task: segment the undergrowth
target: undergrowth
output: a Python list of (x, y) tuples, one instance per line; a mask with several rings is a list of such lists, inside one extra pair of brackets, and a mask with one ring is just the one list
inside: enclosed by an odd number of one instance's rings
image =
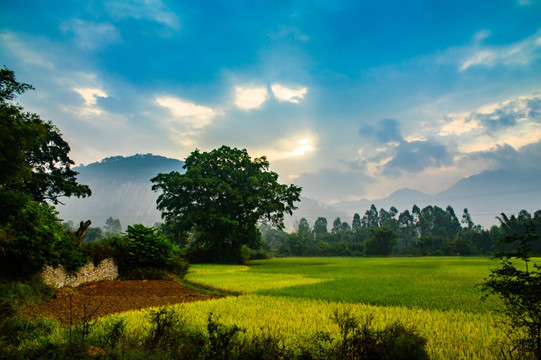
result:
[(89, 316), (81, 317), (77, 323), (62, 327), (52, 320), (43, 318), (30, 320), (18, 317), (12, 317), (3, 321), (0, 330), (0, 359), (139, 359), (152, 360), (156, 359), (233, 360), (267, 359), (272, 360), (288, 359), (311, 360), (366, 359), (382, 360), (393, 359), (428, 359), (425, 339), (416, 332), (415, 328), (398, 323), (393, 324), (382, 330), (373, 329), (369, 320), (361, 321), (353, 317), (348, 311), (336, 312), (332, 318), (340, 330), (340, 335), (335, 337), (327, 333), (319, 333), (296, 348), (286, 347), (282, 338), (262, 329), (258, 335), (247, 336), (246, 330), (235, 325), (224, 325), (213, 313), (209, 314), (205, 331), (198, 330), (185, 322), (181, 313), (170, 308), (164, 307), (148, 312), (147, 327), (135, 332), (128, 332), (124, 319), (112, 318), (98, 326)]

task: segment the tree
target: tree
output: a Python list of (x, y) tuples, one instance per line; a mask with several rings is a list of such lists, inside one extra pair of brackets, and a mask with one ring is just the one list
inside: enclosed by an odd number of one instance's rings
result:
[(361, 228), (361, 219), (359, 214), (357, 213), (355, 213), (353, 217), (352, 224), (352, 230), (355, 231), (356, 231)]
[(369, 210), (366, 211), (364, 216), (362, 220), (363, 226), (371, 228), (373, 227), (377, 227), (381, 224), (379, 224), (378, 213), (377, 209), (374, 204), (372, 204)]
[[(65, 196), (85, 197), (91, 195), (90, 187), (76, 183), (76, 172), (70, 168), (74, 163), (68, 156), (70, 149), (68, 143), (63, 140), (59, 129), (50, 122), (42, 120), (39, 115), (23, 111), (22, 107), (12, 102), (17, 94), (21, 94), (28, 90), (33, 89), (31, 85), (17, 82), (14, 72), (4, 67), (0, 71), (0, 200), (3, 210), (18, 202), (19, 208), (25, 202), (23, 195), (29, 196), (32, 200), (42, 203), (49, 201), (55, 204), (60, 203), (59, 198)], [(8, 215), (2, 211), (4, 221)]]
[[(534, 245), (540, 241), (537, 232), (538, 225), (536, 218), (531, 218), (530, 214), (521, 212), (518, 217), (513, 216), (509, 217), (503, 213), (497, 218), (500, 222), (503, 235), (501, 241), (504, 251), (496, 255), (494, 259), (500, 262), (500, 267), (492, 271), (483, 284), (483, 290), (498, 297), (503, 301), (504, 327), (511, 346), (511, 356), (522, 359), (541, 359), (541, 268), (537, 263), (530, 267), (530, 256)], [(517, 267), (517, 262), (512, 259), (522, 260), (523, 266)]]
[(64, 141), (58, 128), (50, 122), (42, 120), (39, 115), (24, 111), (22, 107), (13, 102), (17, 95), (34, 88), (31, 85), (17, 82), (14, 72), (4, 67), (0, 69), (0, 275), (30, 277), (40, 270), (45, 265), (65, 265), (68, 270), (73, 270), (85, 261), (81, 247), (62, 225), (57, 212), (47, 201), (58, 205), (60, 197), (67, 196), (87, 197), (92, 193), (88, 186), (78, 184), (76, 178), (77, 173), (70, 168), (74, 163), (68, 156), (70, 149), (68, 143)]
[(278, 174), (269, 170), (269, 163), (265, 157), (256, 158), (252, 160), (246, 150), (223, 146), (209, 152), (194, 151), (187, 158), (183, 167), (187, 170), (184, 174), (174, 171), (167, 174), (159, 174), (152, 179), (154, 191), (162, 191), (157, 200), (157, 208), (162, 211), (162, 216), (165, 220), (179, 224), (180, 228), (193, 234), (194, 242), (190, 246), (191, 254), (201, 261), (235, 263), (242, 262), (241, 248), (244, 244), (254, 249), (259, 247), (261, 234), (256, 226), (258, 221), (265, 220), (280, 228), (284, 227), (283, 221), (285, 213), (291, 214), (295, 208), (294, 203), (299, 200), (301, 188), (293, 185), (278, 184)]
[(119, 235), (122, 231), (122, 227), (119, 219), (114, 219), (110, 216), (106, 221), (104, 228), (105, 232), (106, 232), (107, 236), (114, 235)]
[(467, 229), (473, 229), (474, 225), (475, 225), (467, 208), (464, 208), (462, 218), (461, 223), (463, 223)]
[(327, 219), (323, 217), (318, 217), (314, 223), (313, 232), (316, 240), (319, 240), (327, 237), (328, 232), (327, 227)]
[(365, 251), (367, 255), (390, 255), (392, 251), (392, 248), (396, 245), (397, 241), (397, 237), (395, 232), (389, 228), (383, 227), (375, 227), (371, 229), (371, 235), (370, 239), (366, 242), (365, 247)]
[(400, 239), (401, 239), (405, 248), (409, 248), (411, 243), (416, 235), (416, 230), (414, 222), (414, 217), (410, 214), (409, 210), (405, 210), (404, 212), (400, 213), (398, 220), (398, 224), (399, 228), (398, 231), (400, 235)]
[(338, 216), (333, 222), (333, 226), (331, 230), (331, 233), (336, 234), (340, 233), (342, 228), (342, 222), (340, 218)]
[(310, 227), (308, 222), (305, 218), (301, 218), (301, 219), (299, 222), (297, 230), (299, 233), (308, 234), (310, 233)]

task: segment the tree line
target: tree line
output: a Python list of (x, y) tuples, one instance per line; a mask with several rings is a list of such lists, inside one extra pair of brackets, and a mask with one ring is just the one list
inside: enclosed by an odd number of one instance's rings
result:
[[(500, 250), (499, 242), (503, 233), (502, 226), (494, 225), (488, 230), (473, 222), (468, 209), (464, 209), (460, 219), (456, 214), (454, 209), (449, 205), (445, 209), (431, 205), (421, 208), (414, 204), (411, 210), (406, 210), (400, 213), (393, 205), (388, 211), (382, 208), (378, 211), (374, 204), (361, 216), (356, 212), (350, 223), (337, 218), (330, 225), (325, 217), (320, 217), (311, 225), (304, 217), (299, 221), (295, 232), (289, 233), (274, 228), (265, 223), (260, 224), (264, 247), (268, 252), (281, 256), (362, 256), (409, 255), (413, 256), (468, 255), (483, 255), (493, 254)], [(508, 218), (521, 224), (532, 220), (537, 226), (537, 234), (541, 236), (541, 209), (532, 214), (523, 209), (518, 215)], [(532, 251), (536, 254), (541, 254), (541, 246), (537, 245)]]

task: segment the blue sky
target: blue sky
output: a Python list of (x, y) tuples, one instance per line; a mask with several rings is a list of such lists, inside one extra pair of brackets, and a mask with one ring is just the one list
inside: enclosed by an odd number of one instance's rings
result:
[(247, 149), (254, 156), (266, 155), (283, 182), (302, 185), (304, 195), (330, 203), (338, 201), (381, 198), (404, 186), (431, 194), (445, 189), (461, 178), (492, 169), (535, 168), (541, 167), (541, 2), (536, 0), (482, 1), (180, 1), (19, 1), (3, 1), (0, 12), (0, 63), (15, 71), (19, 80), (35, 85), (36, 90), (18, 98), (22, 106), (56, 123), (72, 147), (71, 156), (78, 164), (96, 162), (107, 156), (151, 153), (182, 159), (195, 149), (210, 150), (224, 144)]

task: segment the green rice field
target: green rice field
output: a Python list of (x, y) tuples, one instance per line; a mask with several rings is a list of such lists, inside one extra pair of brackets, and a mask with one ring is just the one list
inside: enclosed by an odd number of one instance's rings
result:
[[(182, 316), (186, 322), (203, 331), (210, 312), (217, 316), (222, 323), (239, 326), (246, 329), (246, 336), (254, 336), (263, 331), (269, 331), (284, 340), (284, 344), (293, 348), (298, 347), (317, 332), (338, 333), (338, 327), (330, 318), (336, 309), (347, 309), (359, 319), (371, 317), (373, 326), (380, 328), (397, 321), (414, 326), (428, 340), (427, 347), (432, 359), (492, 359), (496, 357), (497, 345), (503, 341), (503, 331), (494, 327), (497, 317), (498, 300), (491, 298), (482, 301), (482, 293), (478, 285), (497, 264), (485, 258), (447, 257), (427, 257), (423, 258), (290, 258), (255, 261), (249, 266), (219, 265), (192, 265), (187, 276), (187, 281), (234, 292), (241, 295), (203, 302), (179, 304), (174, 307)], [(119, 317), (125, 318), (134, 332), (146, 328), (147, 310), (114, 315), (101, 320), (106, 321)]]

